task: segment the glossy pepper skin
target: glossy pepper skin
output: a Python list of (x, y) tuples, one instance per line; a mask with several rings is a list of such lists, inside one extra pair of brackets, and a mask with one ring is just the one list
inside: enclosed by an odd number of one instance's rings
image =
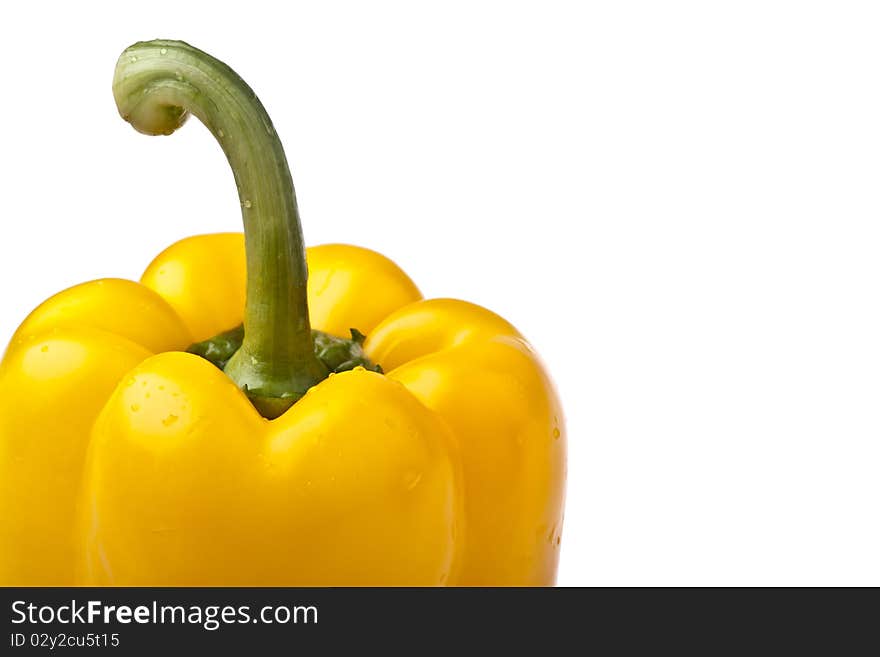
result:
[[(278, 338), (275, 325), (253, 309), (259, 291), (251, 272), (267, 260), (253, 258), (251, 237), (228, 233), (190, 237), (170, 246), (149, 265), (139, 282), (112, 279), (89, 282), (62, 292), (38, 307), (15, 333), (0, 365), (0, 585), (551, 585), (555, 580), (562, 524), (565, 470), (565, 436), (562, 412), (553, 385), (532, 348), (509, 323), (484, 308), (452, 299), (423, 300), (417, 287), (397, 265), (374, 251), (344, 244), (308, 248), (307, 317), (296, 315), (307, 303), (290, 302), (297, 335)], [(312, 350), (309, 328), (344, 337), (352, 327), (367, 335), (362, 349), (385, 374), (359, 368), (319, 378), (289, 407), (272, 420), (263, 416), (253, 389), (240, 384), (241, 370), (227, 366), (225, 372), (185, 349), (245, 322), (245, 339), (270, 336), (248, 352), (256, 363), (262, 348), (277, 349), (279, 360), (300, 366), (306, 356), (279, 351), (298, 338)], [(178, 42), (152, 42), (127, 50), (122, 59), (173, 56), (207, 55)], [(241, 196), (260, 207), (262, 198), (235, 172)], [(247, 235), (255, 226), (242, 203)], [(199, 116), (216, 135), (223, 128)], [(296, 290), (295, 272), (282, 290)], [(163, 108), (163, 122), (176, 105)]]

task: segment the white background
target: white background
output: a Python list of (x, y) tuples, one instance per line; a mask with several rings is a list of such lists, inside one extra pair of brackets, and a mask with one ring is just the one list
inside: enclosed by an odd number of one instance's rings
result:
[(29, 309), (62, 287), (101, 276), (135, 277), (164, 246), (187, 234), (240, 229), (235, 186), (219, 149), (196, 121), (169, 139), (142, 137), (119, 119), (109, 87), (116, 57), (133, 40), (180, 37), (230, 63), (256, 89), (273, 118), (291, 161), (308, 244), (340, 240), (372, 247), (394, 258), (429, 296), (458, 296), (490, 307), (513, 321), (538, 347), (557, 382), (567, 412), (570, 452), (560, 585), (880, 585), (880, 412), (880, 194), (880, 17), (867, 2), (267, 3), (249, 2), (68, 4), (5, 3), (0, 11), (0, 340), (4, 343)]

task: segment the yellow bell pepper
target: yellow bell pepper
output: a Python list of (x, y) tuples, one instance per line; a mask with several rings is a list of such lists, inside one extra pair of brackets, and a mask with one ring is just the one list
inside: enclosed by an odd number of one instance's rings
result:
[(551, 585), (555, 580), (562, 524), (565, 470), (565, 439), (562, 412), (554, 388), (534, 351), (512, 325), (484, 308), (452, 299), (424, 299), (411, 279), (390, 260), (372, 250), (346, 245), (323, 245), (304, 250), (294, 192), (283, 150), (265, 111), (248, 86), (223, 63), (181, 42), (159, 41), (132, 45), (119, 59), (113, 89), (122, 117), (147, 134), (170, 134), (193, 112), (218, 139), (232, 166), (240, 196), (246, 233), (193, 236), (172, 245), (149, 265), (139, 283), (118, 279), (92, 281), (63, 291), (36, 308), (15, 333), (0, 366), (0, 585)]

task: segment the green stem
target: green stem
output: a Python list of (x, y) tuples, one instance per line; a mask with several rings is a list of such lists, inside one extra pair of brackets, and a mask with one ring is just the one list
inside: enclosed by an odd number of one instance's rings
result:
[(119, 112), (136, 130), (151, 135), (170, 134), (183, 124), (190, 112), (201, 120), (220, 143), (234, 174), (240, 200), (246, 240), (247, 286), (243, 342), (224, 370), (250, 396), (259, 410), (268, 417), (277, 416), (328, 374), (326, 368), (315, 355), (308, 315), (306, 287), (307, 273), (304, 246), (293, 184), (284, 151), (269, 117), (253, 91), (232, 69), (209, 55), (183, 42), (159, 40), (134, 44), (121, 55), (115, 71), (113, 90)]

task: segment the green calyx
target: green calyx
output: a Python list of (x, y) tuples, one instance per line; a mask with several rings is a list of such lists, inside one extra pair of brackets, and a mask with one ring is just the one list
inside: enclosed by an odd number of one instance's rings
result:
[(236, 347), (224, 359), (223, 371), (247, 394), (262, 415), (270, 419), (278, 416), (333, 370), (319, 354), (324, 352), (351, 356), (351, 351), (311, 331), (307, 302), (307, 266), (295, 192), (284, 150), (266, 111), (251, 88), (228, 65), (181, 41), (158, 40), (131, 45), (119, 58), (114, 76), (113, 91), (120, 115), (138, 131), (150, 135), (170, 135), (182, 125), (190, 114), (196, 116), (216, 138), (230, 164), (238, 191), (245, 236), (247, 271), (247, 293), (242, 336), (234, 340), (216, 338), (216, 350), (223, 344)]
[[(373, 363), (367, 358), (362, 347), (365, 336), (356, 329), (350, 329), (352, 338), (346, 339), (313, 329), (312, 335), (316, 357), (323, 363), (329, 373), (339, 373), (361, 367), (367, 370), (383, 373), (381, 366)], [(217, 335), (207, 340), (190, 345), (187, 351), (206, 359), (221, 370), (225, 368), (228, 361), (241, 346), (244, 335), (243, 324), (235, 328)]]

